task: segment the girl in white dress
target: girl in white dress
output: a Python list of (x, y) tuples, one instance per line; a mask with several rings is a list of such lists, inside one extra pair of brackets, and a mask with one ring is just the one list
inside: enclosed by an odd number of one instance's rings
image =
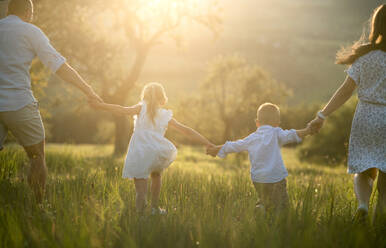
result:
[(130, 141), (123, 171), (123, 178), (134, 179), (136, 191), (136, 207), (138, 212), (142, 213), (145, 208), (147, 191), (147, 179), (151, 176), (151, 205), (153, 214), (157, 213), (162, 214), (166, 212), (158, 207), (161, 184), (161, 172), (168, 167), (175, 160), (177, 153), (177, 149), (164, 135), (168, 127), (169, 127), (204, 145), (209, 146), (213, 145), (208, 140), (196, 131), (180, 123), (172, 117), (172, 111), (162, 108), (167, 102), (167, 98), (163, 86), (158, 83), (148, 83), (143, 89), (141, 99), (142, 101), (136, 105), (129, 107), (104, 103), (92, 102), (91, 105), (96, 108), (106, 110), (117, 114), (128, 115), (134, 115), (134, 131)]

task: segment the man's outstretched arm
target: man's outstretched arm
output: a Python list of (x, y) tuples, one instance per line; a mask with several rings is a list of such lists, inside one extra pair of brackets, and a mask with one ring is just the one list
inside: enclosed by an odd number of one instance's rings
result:
[(73, 85), (79, 89), (91, 100), (95, 100), (99, 102), (103, 102), (103, 101), (94, 91), (90, 85), (86, 83), (84, 79), (80, 76), (78, 72), (74, 69), (67, 63), (66, 62), (56, 71), (56, 75), (57, 75), (63, 80)]
[(101, 98), (94, 92), (91, 86), (87, 84), (83, 78), (78, 74), (76, 70), (71, 67), (67, 62), (66, 64), (66, 59), (59, 53), (56, 50), (51, 44), (49, 39), (43, 32), (42, 30), (37, 27), (32, 25), (28, 28), (29, 40), (33, 50), (42, 62), (46, 66), (63, 80), (73, 85), (79, 89), (87, 96), (92, 100), (103, 102)]

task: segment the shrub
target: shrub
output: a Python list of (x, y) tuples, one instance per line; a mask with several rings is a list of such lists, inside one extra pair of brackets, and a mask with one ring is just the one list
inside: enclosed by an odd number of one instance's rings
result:
[(346, 162), (348, 145), (353, 115), (355, 111), (357, 100), (352, 99), (329, 117), (319, 134), (306, 139), (298, 151), (298, 156), (300, 160), (304, 161), (328, 164), (333, 165), (341, 164)]

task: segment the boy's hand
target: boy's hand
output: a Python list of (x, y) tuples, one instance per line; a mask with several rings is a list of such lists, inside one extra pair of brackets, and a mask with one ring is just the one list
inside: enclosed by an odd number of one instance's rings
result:
[(212, 149), (214, 149), (212, 148), (216, 146), (213, 144), (209, 144), (207, 145), (206, 146), (206, 154), (209, 155), (210, 155), (209, 151)]
[(218, 153), (222, 146), (208, 146), (207, 149), (207, 154), (211, 156), (216, 157)]
[(309, 124), (307, 124), (306, 128), (304, 128), (300, 130), (296, 130), (297, 135), (302, 139), (309, 135), (313, 135), (314, 133), (312, 129), (312, 126)]
[(310, 123), (308, 123), (305, 129), (306, 131), (306, 135), (313, 135), (316, 133), (314, 132), (313, 131)]

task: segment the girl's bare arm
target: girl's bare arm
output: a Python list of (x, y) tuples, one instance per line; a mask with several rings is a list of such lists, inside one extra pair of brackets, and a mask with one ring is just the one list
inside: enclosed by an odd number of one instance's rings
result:
[(212, 146), (212, 143), (207, 139), (195, 130), (187, 126), (180, 123), (176, 120), (173, 117), (173, 119), (169, 121), (169, 127), (172, 128), (177, 131), (193, 140), (194, 140), (204, 145), (208, 146)]
[(91, 102), (90, 105), (97, 109), (99, 109), (111, 112), (112, 113), (120, 115), (135, 115), (139, 114), (141, 109), (141, 105), (138, 104), (133, 106), (127, 107), (126, 107), (119, 105), (103, 103), (95, 102)]

